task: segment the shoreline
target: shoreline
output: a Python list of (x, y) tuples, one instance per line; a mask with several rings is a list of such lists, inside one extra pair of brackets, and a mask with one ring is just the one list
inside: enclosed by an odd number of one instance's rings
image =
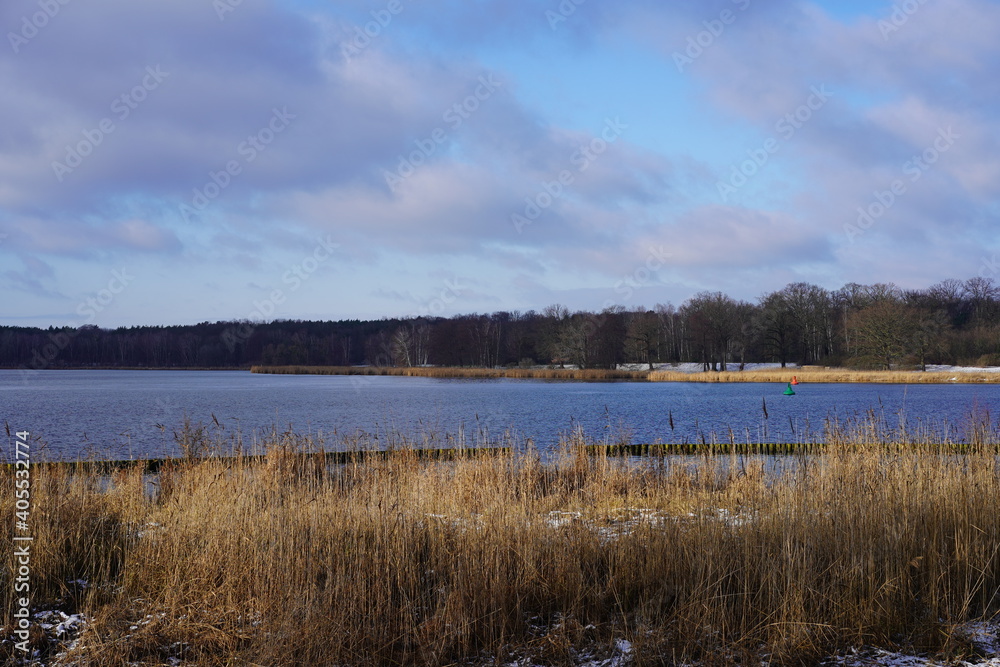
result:
[(41, 369), (28, 368), (20, 366), (0, 366), (0, 371), (21, 371), (29, 373), (36, 373), (50, 371), (120, 370), (125, 371), (240, 371), (245, 372), (250, 370), (251, 366), (237, 367), (200, 367), (196, 366), (176, 367), (155, 367), (133, 366), (71, 366), (49, 367)]
[(252, 365), (248, 367), (150, 367), (80, 366), (38, 369), (0, 366), (0, 371), (19, 371), (31, 373), (50, 371), (182, 371), (249, 372), (254, 374), (299, 375), (390, 376), (448, 379), (532, 379), (579, 381), (672, 382), (714, 383), (787, 383), (797, 378), (799, 384), (819, 383), (840, 384), (864, 383), (879, 384), (1000, 384), (1000, 367), (993, 370), (968, 367), (951, 367), (947, 370), (861, 370), (845, 368), (817, 367), (758, 368), (741, 371), (700, 371), (680, 370), (665, 364), (653, 370), (620, 369), (530, 368), (493, 368), (436, 366), (412, 367), (337, 366), (282, 365), (278, 366)]
[(303, 365), (269, 366), (254, 365), (249, 372), (259, 374), (304, 375), (396, 376), (454, 379), (491, 379), (500, 378), (523, 379), (555, 379), (593, 381), (605, 380), (720, 383), (741, 382), (752, 383), (789, 383), (796, 377), (799, 383), (957, 384), (970, 384), (1000, 383), (1000, 372), (976, 370), (914, 370), (870, 371), (841, 368), (796, 367), (731, 371), (688, 372), (683, 370), (661, 369), (652, 370), (527, 368), (410, 367), (335, 366), (307, 366)]

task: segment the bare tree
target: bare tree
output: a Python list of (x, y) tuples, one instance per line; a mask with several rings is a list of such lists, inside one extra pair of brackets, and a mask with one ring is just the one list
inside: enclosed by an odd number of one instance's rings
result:
[(786, 307), (792, 319), (791, 326), (799, 359), (802, 364), (814, 363), (831, 351), (833, 334), (833, 299), (828, 291), (818, 286), (800, 282), (790, 284), (780, 291), (782, 304)]
[(727, 362), (730, 352), (730, 343), (738, 332), (737, 302), (723, 292), (700, 292), (686, 302), (682, 308), (688, 322), (689, 330), (699, 358), (705, 369), (727, 371)]
[(411, 355), (411, 359), (415, 365), (422, 366), (428, 364), (430, 351), (431, 327), (426, 321), (419, 320), (410, 323)]
[(796, 336), (794, 316), (783, 292), (779, 291), (760, 297), (760, 307), (757, 312), (758, 320), (758, 327), (764, 343), (765, 349), (779, 361), (783, 369), (790, 359)]
[(400, 326), (393, 334), (391, 344), (391, 351), (394, 365), (408, 367), (413, 365), (412, 360), (412, 338), (410, 329), (406, 326)]
[(591, 359), (593, 355), (593, 336), (594, 328), (590, 320), (594, 315), (584, 312), (577, 312), (563, 323), (558, 340), (558, 348), (562, 355), (562, 359), (581, 368), (586, 368), (591, 365)]
[(659, 330), (660, 326), (659, 319), (654, 311), (638, 310), (626, 314), (626, 336), (625, 347), (627, 360), (642, 363), (647, 363), (649, 370), (653, 369), (654, 361), (658, 355)]
[(1000, 289), (991, 278), (978, 276), (966, 280), (963, 286), (965, 299), (969, 304), (972, 322), (978, 324), (990, 319), (997, 309), (997, 302), (1000, 297)]
[(564, 366), (569, 356), (569, 351), (565, 345), (570, 318), (570, 314), (568, 308), (560, 304), (554, 304), (545, 308), (542, 313), (544, 320), (542, 331), (541, 348), (548, 358), (550, 363), (558, 363), (560, 367)]
[(910, 338), (910, 342), (914, 353), (917, 357), (922, 371), (926, 371), (927, 356), (936, 356), (942, 353), (946, 334), (951, 328), (945, 311), (911, 307), (911, 315), (914, 328)]
[(686, 355), (686, 331), (684, 323), (684, 319), (673, 305), (673, 304), (656, 304), (655, 311), (659, 327), (659, 341), (658, 348), (660, 352), (660, 359), (678, 362)]
[(852, 331), (861, 355), (870, 359), (888, 371), (905, 353), (914, 329), (914, 318), (912, 308), (903, 304), (899, 300), (886, 298), (878, 300), (850, 316), (849, 327)]

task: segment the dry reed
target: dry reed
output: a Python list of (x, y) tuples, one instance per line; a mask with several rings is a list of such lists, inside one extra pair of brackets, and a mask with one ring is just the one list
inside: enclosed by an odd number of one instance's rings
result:
[[(987, 425), (965, 455), (943, 455), (932, 446), (905, 448), (871, 444), (881, 426), (862, 423), (832, 427), (823, 456), (799, 457), (779, 475), (760, 457), (663, 457), (629, 461), (584, 454), (585, 438), (574, 433), (551, 460), (529, 450), (445, 462), (422, 459), (404, 449), (382, 458), (329, 467), (301, 450), (315, 451), (320, 443), (286, 434), (269, 436), (264, 460), (182, 460), (160, 470), (153, 495), (138, 467), (108, 478), (61, 466), (33, 469), (34, 604), (85, 612), (92, 619), (68, 658), (86, 665), (165, 664), (170, 657), (195, 665), (392, 665), (493, 664), (520, 658), (567, 665), (583, 652), (608, 656), (618, 638), (632, 640), (637, 665), (680, 661), (803, 664), (849, 646), (909, 644), (951, 656), (966, 649), (952, 631), (959, 622), (988, 616), (1000, 609), (1000, 489), (994, 430)], [(0, 582), (4, 625), (10, 628), (12, 559), (6, 548)], [(13, 480), (5, 474), (0, 482), (0, 525), (13, 526)], [(86, 579), (85, 590), (67, 582)]]
[(409, 376), (439, 378), (460, 378), (481, 379), (504, 378), (582, 380), (645, 380), (650, 371), (598, 369), (522, 368), (423, 367), (329, 366), (251, 366), (251, 372), (266, 374), (364, 375), (373, 376)]
[(716, 371), (702, 372), (592, 369), (424, 367), (289, 366), (253, 366), (250, 372), (265, 374), (364, 375), (369, 376), (410, 376), (440, 378), (468, 378), (472, 379), (507, 378), (583, 380), (627, 380), (640, 381), (726, 383), (731, 382), (767, 382), (786, 383), (797, 377), (800, 382), (827, 383), (890, 383), (899, 384), (994, 383), (1000, 382), (1000, 372), (934, 371), (899, 371), (857, 370), (838, 368), (803, 367), (721, 372)]
[(796, 377), (800, 382), (823, 383), (882, 383), (905, 384), (976, 383), (993, 383), (1000, 382), (1000, 373), (987, 372), (907, 371), (859, 370), (835, 368), (800, 367), (795, 368), (737, 371), (688, 373), (676, 371), (654, 371), (649, 373), (648, 380), (664, 382), (768, 382), (787, 383)]

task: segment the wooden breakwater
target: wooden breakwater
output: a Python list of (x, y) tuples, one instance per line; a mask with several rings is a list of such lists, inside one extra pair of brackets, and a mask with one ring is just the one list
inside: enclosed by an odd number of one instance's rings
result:
[[(356, 463), (372, 460), (384, 460), (392, 456), (411, 455), (418, 459), (443, 460), (508, 455), (514, 451), (509, 447), (485, 447), (481, 448), (422, 448), (376, 449), (345, 451), (300, 452), (196, 457), (170, 457), (146, 459), (114, 459), (106, 460), (33, 462), (30, 467), (61, 467), (84, 473), (108, 474), (121, 470), (140, 468), (146, 473), (154, 474), (166, 467), (209, 461), (231, 464), (262, 464), (275, 456), (292, 458), (301, 462), (315, 461), (333, 465)], [(13, 470), (15, 463), (3, 463), (0, 467)]]
[[(627, 444), (589, 444), (580, 446), (578, 450), (592, 456), (633, 457), (694, 456), (784, 456), (821, 454), (829, 450), (830, 445), (824, 442), (798, 443), (785, 443), (685, 442), (681, 443)], [(340, 465), (387, 459), (394, 456), (411, 456), (420, 460), (437, 460), (444, 461), (512, 455), (518, 450), (510, 447), (483, 447), (479, 448), (408, 448), (278, 453), (280, 457), (289, 457), (301, 463), (312, 461), (333, 465)], [(165, 467), (212, 461), (227, 464), (264, 464), (273, 454), (135, 459), (33, 462), (30, 466), (68, 468), (81, 473), (111, 474), (117, 471), (139, 468), (146, 474), (155, 474)], [(959, 454), (981, 451), (999, 451), (998, 445), (954, 442), (942, 443), (872, 443), (891, 451), (922, 450)], [(0, 468), (13, 470), (14, 463), (2, 463)]]
[[(784, 456), (822, 454), (830, 450), (831, 446), (828, 442), (788, 443), (691, 442), (687, 443), (625, 444), (585, 444), (584, 449), (591, 455), (649, 457), (682, 455), (699, 456), (725, 455), (766, 456)], [(848, 449), (857, 449), (861, 447), (873, 447), (895, 452), (902, 451), (927, 451), (940, 453), (963, 454), (978, 452), (1000, 452), (1000, 443), (986, 443), (944, 442), (937, 443), (917, 442), (883, 442), (873, 441), (864, 445), (853, 443), (842, 443), (835, 446)]]
[(713, 443), (688, 442), (682, 443), (634, 444), (593, 444), (584, 446), (588, 453), (592, 455), (649, 457), (679, 455), (760, 455), (769, 456), (822, 453), (828, 446), (824, 443)]

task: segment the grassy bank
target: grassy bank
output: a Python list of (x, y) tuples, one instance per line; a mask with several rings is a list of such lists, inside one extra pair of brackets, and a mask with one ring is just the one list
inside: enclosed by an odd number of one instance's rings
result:
[(800, 382), (825, 383), (886, 383), (909, 384), (962, 383), (993, 383), (1000, 382), (1000, 373), (982, 372), (952, 372), (890, 371), (878, 370), (866, 371), (838, 368), (807, 367), (796, 368), (717, 372), (687, 373), (672, 371), (654, 371), (648, 374), (648, 380), (664, 382), (770, 382), (788, 383), (794, 376)]
[(494, 378), (550, 379), (581, 380), (645, 380), (649, 376), (649, 371), (640, 371), (597, 369), (516, 368), (421, 367), (328, 366), (252, 366), (250, 372), (266, 374), (360, 375), (365, 376), (406, 376), (440, 378), (469, 378), (473, 379)]
[(908, 384), (995, 383), (1000, 382), (1000, 373), (978, 372), (865, 371), (837, 368), (803, 367), (796, 368), (694, 373), (666, 370), (557, 369), (547, 368), (505, 368), (501, 369), (450, 367), (364, 367), (342, 366), (253, 366), (250, 372), (266, 374), (305, 374), (328, 375), (403, 376), (442, 378), (513, 378), (581, 380), (631, 380), (636, 381), (724, 383), (729, 382), (768, 382), (787, 383), (795, 376), (801, 382), (828, 383), (885, 383)]
[[(668, 658), (722, 664), (759, 662), (765, 653), (774, 664), (802, 664), (850, 646), (911, 644), (928, 651), (956, 655), (969, 647), (954, 631), (955, 624), (1000, 610), (1000, 484), (993, 429), (982, 429), (965, 456), (941, 456), (934, 447), (869, 445), (879, 425), (861, 423), (827, 433), (827, 451), (778, 477), (764, 472), (764, 459), (755, 457), (650, 458), (639, 462), (587, 453), (584, 438), (572, 436), (552, 462), (524, 450), (439, 462), (405, 450), (332, 467), (309, 455), (325, 444), (285, 433), (267, 439), (263, 459), (192, 459), (164, 467), (155, 479), (155, 494), (140, 467), (121, 469), (110, 478), (57, 466), (33, 468), (31, 503), (33, 606), (85, 613), (89, 621), (67, 659), (90, 665), (165, 664), (173, 657), (197, 665), (390, 665), (493, 664), (524, 657), (543, 664), (571, 664), (581, 656), (608, 657), (620, 640), (630, 640), (635, 664), (660, 664)], [(11, 628), (13, 556), (5, 548), (0, 576), (2, 623)], [(5, 473), (0, 481), (0, 525), (14, 526), (14, 479)], [(37, 649), (55, 651), (35, 632)], [(17, 657), (8, 642), (0, 659)]]

